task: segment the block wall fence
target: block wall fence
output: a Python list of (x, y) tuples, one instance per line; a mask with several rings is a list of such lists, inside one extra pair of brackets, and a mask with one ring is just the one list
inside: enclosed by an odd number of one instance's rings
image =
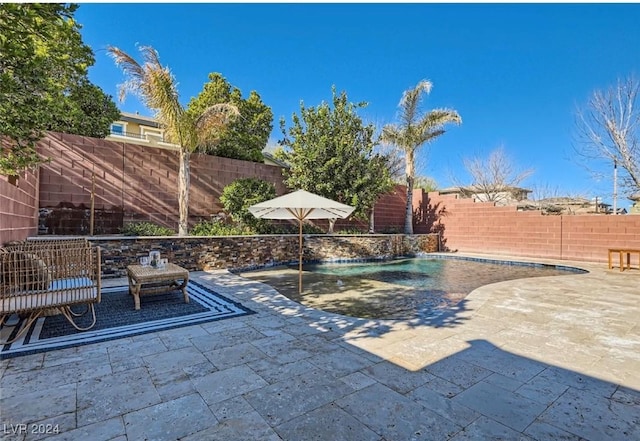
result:
[[(82, 216), (73, 222), (64, 219), (65, 213), (62, 209), (89, 209), (91, 202), (92, 176), (95, 176), (95, 187), (96, 233), (114, 233), (113, 222), (117, 227), (129, 221), (147, 220), (177, 229), (178, 217), (178, 203), (177, 199), (179, 154), (175, 151), (86, 137), (56, 133), (50, 133), (38, 144), (39, 152), (52, 160), (40, 167), (40, 207), (56, 213), (49, 218), (46, 226), (51, 234), (78, 234), (78, 231), (67, 231), (69, 225), (76, 226), (81, 222), (88, 234), (88, 220), (82, 211), (69, 213)], [(264, 164), (192, 153), (190, 164), (190, 222), (194, 223), (203, 218), (207, 219), (223, 210), (218, 199), (224, 187), (238, 178), (253, 176), (275, 184), (278, 195), (285, 192), (280, 168)]]
[[(0, 244), (38, 234), (38, 211), (54, 213), (47, 218), (49, 233), (70, 234), (88, 234), (89, 219), (88, 214), (91, 201), (92, 177), (95, 181), (96, 234), (112, 232), (115, 225), (137, 220), (148, 220), (177, 228), (177, 182), (178, 152), (100, 139), (49, 132), (38, 144), (39, 153), (51, 160), (39, 166), (39, 172), (24, 174), (18, 181), (18, 186), (11, 184), (6, 177), (0, 175)], [(419, 190), (413, 193), (414, 232), (418, 234), (439, 233), (442, 248), (449, 251), (472, 252), (602, 262), (607, 261), (607, 249), (613, 247), (640, 248), (640, 216), (580, 215), (559, 216), (543, 215), (537, 211), (518, 212), (515, 207), (496, 207), (489, 203), (479, 203), (433, 192), (427, 194)], [(194, 154), (191, 161), (190, 221), (194, 222), (222, 211), (218, 201), (223, 188), (236, 179), (244, 177), (257, 177), (273, 183), (279, 195), (286, 192), (280, 167), (225, 158)], [(397, 185), (394, 190), (382, 196), (374, 210), (375, 232), (403, 232), (406, 187)], [(365, 224), (356, 222), (338, 222), (338, 227)], [(65, 231), (65, 225), (73, 225), (76, 231)]]
[(8, 177), (0, 175), (0, 245), (9, 241), (20, 240), (30, 236), (36, 235), (38, 231), (37, 225), (38, 213), (38, 173), (27, 172), (21, 175), (16, 182), (10, 183)]
[(623, 247), (640, 249), (640, 215), (623, 215), (619, 216), (591, 214), (579, 215), (544, 215), (539, 211), (517, 211), (516, 207), (497, 207), (490, 203), (476, 203), (469, 199), (458, 199), (451, 195), (441, 195), (436, 192), (415, 195), (413, 202), (416, 217), (420, 219), (415, 229), (415, 233), (433, 232), (438, 231), (441, 235), (441, 245), (443, 250), (452, 251), (503, 254), (567, 260), (606, 262), (608, 258), (608, 248)]

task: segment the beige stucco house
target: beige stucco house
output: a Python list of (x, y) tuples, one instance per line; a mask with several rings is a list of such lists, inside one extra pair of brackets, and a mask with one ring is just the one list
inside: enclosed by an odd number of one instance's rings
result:
[(164, 131), (159, 124), (154, 118), (126, 112), (122, 112), (119, 120), (115, 121), (111, 124), (109, 136), (105, 139), (111, 140), (168, 149), (173, 150), (177, 150), (179, 146), (164, 141)]
[(461, 198), (471, 198), (476, 202), (495, 202), (495, 204), (500, 206), (509, 205), (515, 205), (527, 199), (532, 190), (512, 186), (506, 187), (484, 188), (479, 186), (472, 185), (468, 186), (456, 186), (438, 190), (441, 195), (454, 194)]
[[(177, 150), (180, 148), (175, 144), (165, 142), (164, 137), (164, 131), (160, 126), (157, 120), (151, 117), (139, 115), (138, 113), (133, 113), (121, 112), (121, 116), (119, 120), (115, 121), (111, 124), (109, 136), (105, 138), (109, 140), (123, 142), (173, 150)], [(267, 151), (262, 151), (265, 164), (288, 168), (287, 164), (281, 161)]]

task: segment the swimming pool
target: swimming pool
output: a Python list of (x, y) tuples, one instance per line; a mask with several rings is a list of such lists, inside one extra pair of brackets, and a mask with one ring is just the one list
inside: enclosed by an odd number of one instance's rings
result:
[(569, 267), (467, 258), (450, 258), (439, 256), (435, 258), (412, 258), (362, 263), (304, 264), (303, 289), (302, 295), (298, 293), (298, 278), (297, 267), (285, 267), (240, 273), (241, 276), (268, 284), (290, 299), (305, 305), (326, 311), (356, 317), (394, 319), (407, 319), (437, 315), (460, 306), (469, 293), (480, 286), (503, 281), (525, 278), (573, 274), (587, 271)]

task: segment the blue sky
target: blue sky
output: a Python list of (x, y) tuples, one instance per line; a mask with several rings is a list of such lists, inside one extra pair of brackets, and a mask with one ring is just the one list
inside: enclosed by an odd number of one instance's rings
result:
[[(464, 120), (461, 126), (449, 126), (447, 132), (419, 153), (418, 174), (434, 177), (441, 187), (452, 185), (451, 176), (468, 181), (461, 163), (464, 156), (485, 155), (501, 145), (520, 168), (533, 168), (536, 172), (523, 183), (529, 188), (546, 187), (560, 193), (610, 199), (613, 189), (612, 179), (595, 181), (586, 170), (571, 160), (576, 106), (584, 105), (593, 91), (614, 85), (618, 78), (640, 73), (640, 4), (284, 4), (152, 4), (82, 4), (74, 17), (82, 26), (83, 41), (94, 49), (97, 63), (90, 69), (90, 79), (117, 100), (117, 87), (125, 78), (104, 49), (111, 44), (140, 59), (136, 45), (152, 45), (159, 53), (163, 64), (169, 66), (176, 78), (183, 104), (200, 92), (209, 72), (220, 72), (246, 96), (255, 89), (275, 113), (271, 143), (282, 138), (278, 122), (282, 116), (290, 124), (292, 112), (299, 113), (301, 100), (309, 107), (331, 99), (331, 85), (345, 91), (352, 102), (367, 101), (370, 105), (359, 113), (365, 120), (380, 125), (396, 121), (399, 100), (404, 90), (413, 87), (422, 79), (429, 79), (434, 86), (425, 104), (426, 109), (445, 107), (456, 109)], [(117, 102), (122, 111), (151, 114), (136, 98), (129, 95), (124, 103)], [(618, 206), (627, 206), (627, 200), (619, 200)]]

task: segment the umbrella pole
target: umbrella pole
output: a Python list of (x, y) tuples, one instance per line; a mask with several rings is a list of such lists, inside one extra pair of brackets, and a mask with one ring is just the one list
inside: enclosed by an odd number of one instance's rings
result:
[(301, 295), (302, 291), (302, 265), (303, 267), (302, 261), (303, 257), (302, 236), (302, 220), (299, 219), (299, 292)]

